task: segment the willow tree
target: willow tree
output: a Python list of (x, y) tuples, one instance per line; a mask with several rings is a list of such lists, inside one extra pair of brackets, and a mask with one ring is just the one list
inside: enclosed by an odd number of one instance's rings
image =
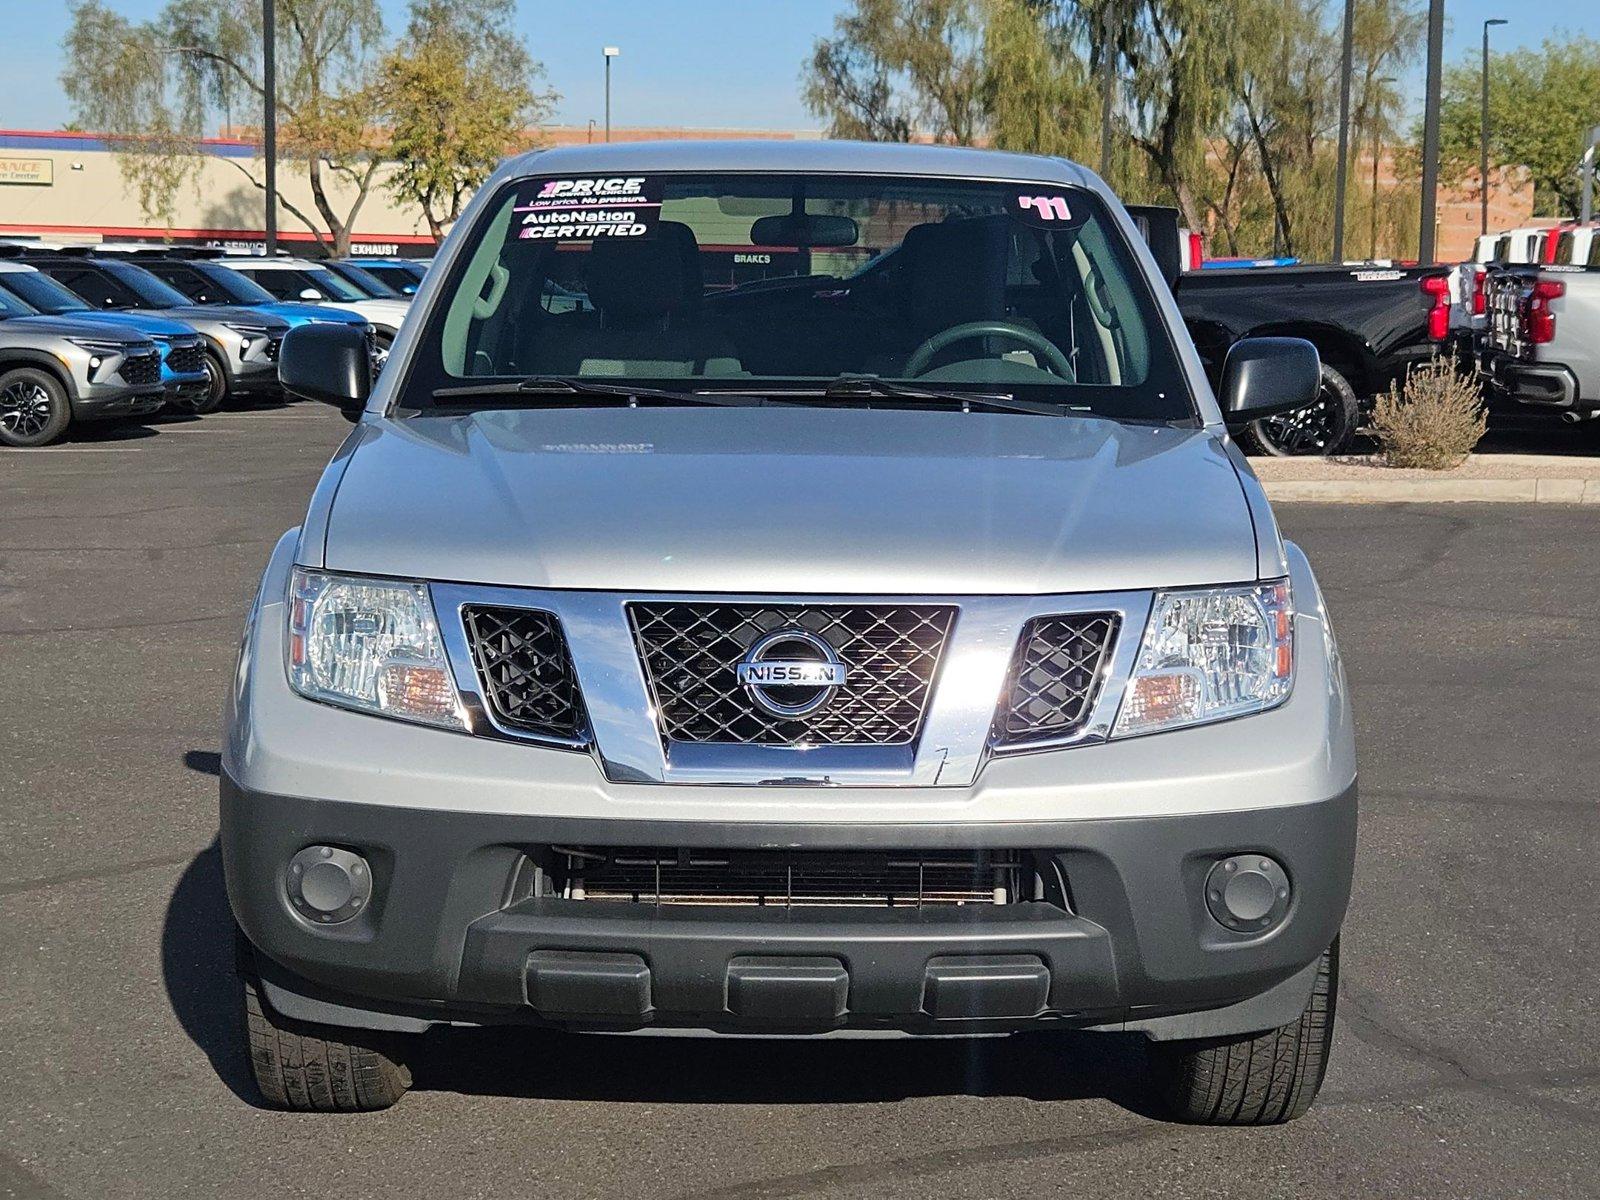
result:
[(983, 0), (856, 0), (853, 7), (835, 18), (833, 35), (817, 41), (802, 80), (802, 98), (810, 110), (827, 121), (830, 136), (875, 141), (909, 141), (916, 137), (968, 145), (979, 139), (983, 126), (982, 68)]
[[(221, 120), (259, 143), (264, 117), (261, 9), (257, 0), (172, 0), (152, 20), (133, 22), (96, 0), (81, 0), (71, 8), (71, 23), (65, 39), (62, 82), (78, 124), (105, 132), (118, 153), (120, 167), (147, 217), (170, 225), (179, 189), (196, 179), (202, 163), (200, 139)], [(280, 157), (286, 167), (304, 172), (312, 199), (308, 211), (278, 189), (274, 201), (335, 254), (348, 253), (350, 232), (375, 183), (382, 160), (382, 99), (372, 71), (384, 30), (376, 0), (276, 0), (277, 105)], [(222, 159), (255, 188), (265, 193), (264, 173), (256, 162), (227, 156)]]
[(408, 28), (401, 44), (384, 59), (379, 74), (389, 130), (389, 149), (395, 164), (385, 183), (398, 199), (420, 206), (431, 234), (437, 239), (458, 219), (466, 201), (505, 155), (533, 144), (530, 130), (549, 116), (556, 99), (555, 92), (536, 88), (543, 70), (512, 30), (515, 14), (514, 0), (413, 0)]

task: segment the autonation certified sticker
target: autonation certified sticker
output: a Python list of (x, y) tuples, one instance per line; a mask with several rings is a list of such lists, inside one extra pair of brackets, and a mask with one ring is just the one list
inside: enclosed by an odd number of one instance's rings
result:
[(661, 190), (645, 176), (554, 179), (541, 182), (534, 193), (517, 204), (514, 211), (520, 215), (520, 238), (589, 241), (600, 239), (641, 237), (649, 233), (659, 215)]

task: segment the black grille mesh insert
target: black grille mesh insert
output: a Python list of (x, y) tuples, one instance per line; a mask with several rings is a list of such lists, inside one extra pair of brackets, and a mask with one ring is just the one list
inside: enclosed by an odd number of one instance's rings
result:
[(126, 357), (117, 371), (125, 383), (135, 386), (158, 383), (160, 378), (160, 357), (157, 351), (153, 351), (131, 354)]
[(487, 704), (501, 725), (527, 733), (570, 739), (582, 737), (586, 730), (585, 711), (572, 662), (559, 621), (553, 614), (536, 610), (491, 606), (464, 606), (462, 616), (471, 651)]
[[(816, 605), (696, 603), (647, 603), (628, 606), (636, 645), (645, 668), (663, 737), (669, 741), (784, 745), (803, 744), (911, 744), (917, 736), (955, 609), (947, 606), (909, 605)], [(816, 711), (799, 718), (778, 717), (760, 710), (738, 681), (735, 667), (750, 645), (769, 632), (803, 628), (829, 643), (847, 666), (846, 682)]]
[(1102, 669), (1114, 643), (1118, 622), (1116, 613), (1094, 613), (1042, 616), (1031, 619), (1024, 627), (1015, 650), (995, 727), (995, 742), (1001, 745), (1072, 736), (1087, 722), (1102, 681)]
[(575, 847), (552, 847), (560, 866), (556, 887), (564, 898), (663, 905), (906, 907), (995, 904), (997, 888), (1008, 903), (1032, 896), (1024, 888), (1023, 855), (1016, 851), (817, 851)]
[(175, 374), (199, 373), (203, 368), (203, 349), (197, 340), (191, 343), (179, 343), (171, 344), (166, 355), (166, 364)]

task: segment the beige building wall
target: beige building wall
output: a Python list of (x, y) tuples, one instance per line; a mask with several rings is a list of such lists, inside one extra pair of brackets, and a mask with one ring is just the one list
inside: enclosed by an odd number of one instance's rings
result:
[[(263, 240), (265, 194), (250, 181), (264, 177), (264, 164), (246, 144), (218, 140), (208, 143), (197, 174), (178, 189), (171, 222), (150, 219), (141, 210), (135, 189), (124, 179), (117, 155), (99, 138), (55, 134), (0, 134), (0, 164), (21, 164), (20, 170), (0, 171), (0, 237), (28, 236), (50, 241), (175, 240), (249, 243)], [(384, 184), (381, 170), (354, 223), (355, 239), (368, 253), (433, 245), (419, 210), (397, 204)], [(280, 160), (279, 183), (287, 203), (318, 220), (305, 169)], [(286, 240), (313, 242), (308, 226), (280, 203), (278, 215), (279, 232)], [(355, 192), (335, 177), (328, 177), (327, 190), (336, 212), (345, 215)], [(29, 182), (5, 182), (12, 178), (26, 178)]]

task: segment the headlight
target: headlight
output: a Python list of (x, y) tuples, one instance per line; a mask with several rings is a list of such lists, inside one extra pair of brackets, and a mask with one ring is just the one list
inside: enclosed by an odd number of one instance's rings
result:
[(445, 656), (427, 587), (421, 584), (341, 576), (295, 568), (290, 583), (288, 674), (292, 688), (308, 698), (364, 711), (456, 729), (467, 728)]
[(248, 337), (266, 337), (269, 331), (267, 327), (263, 326), (228, 322), (224, 322), (225, 327), (235, 332)]
[(67, 341), (94, 354), (105, 355), (114, 355), (126, 353), (129, 349), (129, 345), (124, 342), (90, 338), (68, 337)]
[(1289, 695), (1293, 677), (1293, 607), (1287, 579), (1267, 584), (1158, 593), (1113, 732), (1114, 737), (1188, 726), (1262, 711), (1282, 703)]

